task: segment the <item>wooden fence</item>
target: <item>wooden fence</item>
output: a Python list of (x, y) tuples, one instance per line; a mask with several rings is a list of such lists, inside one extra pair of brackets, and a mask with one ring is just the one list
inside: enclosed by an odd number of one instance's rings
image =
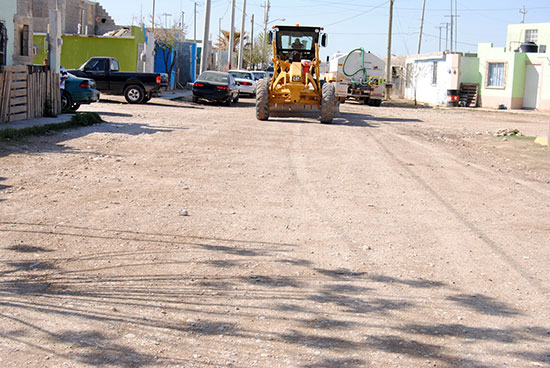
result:
[(14, 121), (34, 118), (48, 115), (55, 116), (61, 113), (61, 107), (59, 81), (59, 75), (45, 67), (39, 66), (4, 66), (0, 72), (0, 123), (10, 122)]

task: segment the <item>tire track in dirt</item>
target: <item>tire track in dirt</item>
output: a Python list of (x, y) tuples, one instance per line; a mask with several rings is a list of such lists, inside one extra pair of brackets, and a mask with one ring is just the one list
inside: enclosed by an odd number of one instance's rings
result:
[[(415, 182), (434, 198), (466, 228), (474, 234), (506, 264), (514, 270), (542, 294), (547, 296), (549, 291), (543, 284), (539, 281), (523, 266), (507, 254), (505, 250), (494, 240), (490, 237), (480, 228), (473, 223), (460, 211), (438, 191), (419, 175), (415, 173), (407, 163), (400, 158), (382, 141), (386, 140), (373, 134), (372, 139), (385, 154), (399, 165), (402, 170), (406, 172)], [(405, 145), (411, 146), (411, 141), (402, 138), (399, 134), (386, 131), (385, 132), (399, 139)]]

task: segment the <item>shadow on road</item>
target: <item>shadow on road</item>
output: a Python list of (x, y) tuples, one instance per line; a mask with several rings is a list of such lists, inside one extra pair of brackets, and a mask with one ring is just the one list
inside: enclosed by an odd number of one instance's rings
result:
[[(357, 352), (397, 354), (403, 358), (430, 360), (442, 365), (488, 367), (484, 362), (462, 356), (460, 352), (447, 347), (446, 339), (453, 337), (466, 345), (489, 341), (526, 362), (533, 361), (546, 362), (547, 352), (533, 349), (517, 352), (517, 346), (546, 341), (548, 330), (534, 327), (476, 327), (455, 323), (410, 323), (410, 313), (423, 315), (429, 311), (451, 311), (464, 308), (471, 312), (470, 319), (487, 314), (515, 318), (519, 312), (493, 298), (479, 294), (472, 298), (439, 280), (399, 278), (395, 276), (357, 272), (343, 268), (318, 267), (310, 260), (289, 260), (292, 252), (299, 244), (191, 236), (168, 233), (79, 226), (9, 222), (0, 222), (0, 239), (17, 239), (17, 243), (0, 245), (0, 318), (2, 339), (59, 357), (94, 366), (134, 367), (190, 363), (170, 353), (183, 344), (197, 340), (208, 346), (221, 345), (225, 351), (238, 350), (243, 346), (271, 346), (278, 351), (289, 351), (317, 349), (323, 353), (308, 362), (300, 361), (292, 366), (313, 367), (362, 367), (366, 362), (350, 355)], [(46, 322), (67, 320), (80, 328), (65, 328)], [(161, 345), (154, 355), (148, 346)], [(261, 263), (263, 272), (253, 272)], [(324, 352), (342, 357), (323, 356)]]

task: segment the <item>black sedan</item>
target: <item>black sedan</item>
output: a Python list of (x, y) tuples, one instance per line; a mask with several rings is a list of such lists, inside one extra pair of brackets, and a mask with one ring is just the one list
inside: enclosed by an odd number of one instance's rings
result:
[(223, 103), (227, 106), (231, 106), (231, 103), (237, 102), (239, 98), (239, 94), (236, 83), (232, 75), (226, 72), (206, 71), (200, 74), (193, 86), (193, 102), (197, 102), (201, 99)]

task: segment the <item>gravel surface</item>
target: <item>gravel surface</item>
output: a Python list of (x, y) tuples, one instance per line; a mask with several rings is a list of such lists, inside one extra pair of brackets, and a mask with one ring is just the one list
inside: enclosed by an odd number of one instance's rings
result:
[(99, 112), (106, 123), (16, 142), (0, 142), (0, 367), (485, 367), (550, 367), (550, 152), (526, 137), (494, 137), (499, 129), (517, 129), (527, 136), (546, 135), (550, 113), (414, 108), (399, 103), (378, 108), (349, 103), (341, 106), (342, 113), (330, 126), (308, 119), (255, 120), (253, 99), (243, 99), (232, 107), (155, 99), (145, 105), (129, 105), (116, 96), (80, 109)]

